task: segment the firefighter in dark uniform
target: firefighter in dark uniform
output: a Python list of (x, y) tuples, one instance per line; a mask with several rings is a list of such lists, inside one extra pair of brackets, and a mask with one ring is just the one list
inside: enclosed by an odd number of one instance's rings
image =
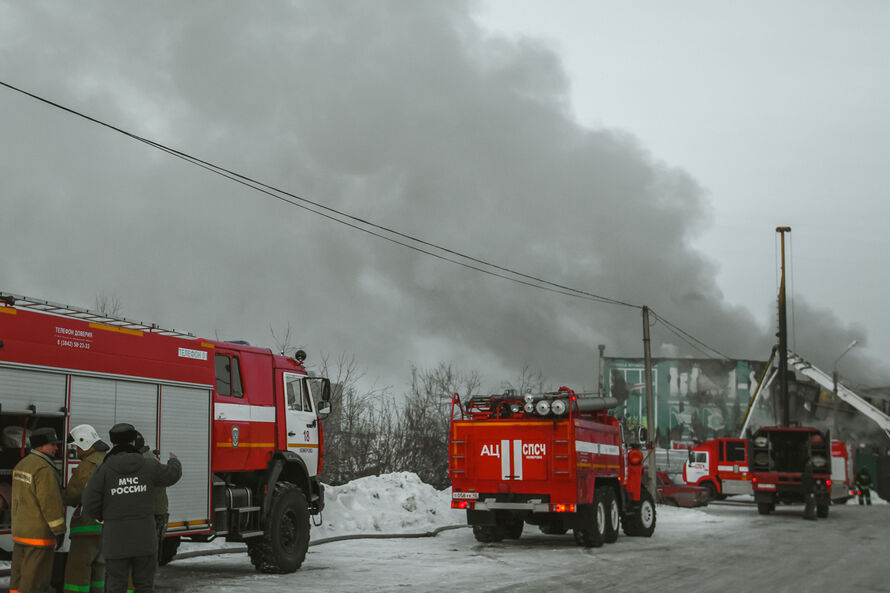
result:
[(128, 576), (131, 569), (135, 593), (153, 593), (157, 560), (157, 542), (154, 512), (154, 488), (174, 485), (179, 480), (182, 470), (179, 460), (171, 453), (168, 464), (164, 465), (139, 453), (134, 445), (137, 435), (136, 429), (129, 423), (118, 423), (110, 430), (110, 438), (114, 447), (108, 452), (102, 465), (94, 472), (83, 493), (82, 499), (84, 512), (103, 522), (102, 552), (106, 563), (106, 593), (123, 593), (127, 592)]
[(811, 460), (807, 460), (805, 464), (802, 479), (802, 488), (805, 499), (805, 506), (803, 518), (809, 520), (817, 520), (816, 511), (815, 490), (816, 484), (813, 474), (814, 468)]
[(866, 504), (871, 505), (870, 489), (872, 488), (872, 481), (869, 470), (864, 467), (856, 474), (856, 484), (859, 491), (859, 496), (858, 501), (860, 505)]
[(16, 465), (13, 471), (12, 502), (12, 534), (14, 545), (11, 570), (10, 591), (20, 593), (44, 593), (48, 590), (51, 578), (54, 552), (63, 542), (66, 529), (65, 512), (58, 473), (53, 461), (58, 449), (59, 440), (53, 428), (40, 428), (32, 431), (30, 438), (31, 452)]
[(74, 445), (80, 464), (75, 468), (63, 493), (63, 499), (66, 505), (76, 507), (71, 520), (69, 537), (71, 541), (65, 569), (64, 591), (101, 593), (104, 589), (105, 565), (101, 553), (101, 525), (94, 519), (83, 512), (81, 502), (82, 494), (89, 478), (102, 462), (109, 448), (91, 425), (83, 424), (73, 428), (69, 435), (68, 442)]

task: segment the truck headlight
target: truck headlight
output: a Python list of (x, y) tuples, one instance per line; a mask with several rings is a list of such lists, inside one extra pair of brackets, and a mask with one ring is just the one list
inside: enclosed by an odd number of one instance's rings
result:
[(543, 399), (538, 401), (535, 407), (536, 412), (541, 416), (545, 416), (549, 414), (551, 410), (551, 406), (549, 401)]
[(566, 412), (567, 408), (567, 404), (566, 404), (565, 400), (557, 399), (559, 400), (554, 400), (551, 404), (551, 410), (554, 415), (562, 415)]
[(759, 466), (767, 466), (769, 463), (769, 457), (768, 453), (762, 451), (754, 454), (754, 463)]
[(756, 447), (764, 448), (768, 446), (768, 438), (765, 436), (759, 436), (755, 438), (753, 442)]
[(523, 407), (526, 414), (533, 414), (535, 410), (535, 406), (534, 402), (526, 402)]
[(818, 468), (824, 468), (827, 464), (827, 460), (824, 456), (820, 455), (814, 455), (812, 458), (813, 467)]

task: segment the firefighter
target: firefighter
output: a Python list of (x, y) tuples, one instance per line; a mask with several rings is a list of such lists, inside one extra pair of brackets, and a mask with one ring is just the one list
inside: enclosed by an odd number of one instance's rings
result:
[(871, 506), (871, 500), (870, 491), (872, 484), (870, 473), (866, 467), (864, 467), (857, 473), (856, 480), (856, 484), (859, 491), (859, 496), (858, 500), (860, 505), (866, 504)]
[(807, 460), (805, 464), (802, 479), (802, 488), (805, 499), (805, 506), (803, 518), (809, 520), (816, 520), (815, 481), (813, 474), (814, 467), (811, 460)]
[[(154, 494), (154, 512), (156, 528), (158, 539), (158, 558), (161, 559), (161, 552), (169, 518), (168, 509), (168, 500), (165, 487), (156, 487)], [(145, 442), (143, 435), (137, 432), (137, 437), (135, 441), (135, 445), (137, 449), (144, 457), (152, 459), (158, 460), (157, 452), (152, 450)]]
[(39, 428), (32, 432), (30, 438), (31, 452), (16, 465), (13, 471), (12, 504), (12, 533), (14, 544), (11, 569), (10, 590), (20, 593), (43, 593), (48, 590), (51, 578), (54, 550), (62, 545), (66, 531), (65, 512), (58, 473), (53, 460), (58, 451), (59, 440), (53, 428)]
[(111, 593), (123, 593), (127, 590), (128, 576), (131, 569), (135, 593), (152, 593), (154, 589), (154, 578), (157, 561), (157, 543), (154, 514), (154, 488), (174, 485), (179, 480), (182, 470), (180, 461), (171, 452), (168, 465), (142, 456), (135, 447), (137, 430), (130, 423), (120, 423), (111, 428), (110, 437), (113, 447), (87, 484), (82, 497), (84, 512), (103, 522), (102, 552), (106, 563), (106, 592)]
[(95, 519), (84, 513), (81, 504), (82, 494), (89, 478), (95, 470), (102, 462), (109, 447), (99, 436), (91, 425), (83, 424), (75, 427), (69, 432), (68, 443), (73, 444), (80, 463), (74, 470), (63, 493), (63, 499), (66, 505), (76, 507), (72, 517), (69, 536), (71, 541), (65, 569), (64, 591), (68, 591), (101, 593), (104, 589), (105, 565), (101, 553), (101, 526)]

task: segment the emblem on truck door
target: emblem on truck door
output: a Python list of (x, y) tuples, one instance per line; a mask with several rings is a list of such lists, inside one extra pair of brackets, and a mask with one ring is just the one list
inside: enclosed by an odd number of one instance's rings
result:
[(232, 444), (233, 448), (237, 448), (239, 443), (239, 430), (237, 426), (232, 427), (231, 436)]

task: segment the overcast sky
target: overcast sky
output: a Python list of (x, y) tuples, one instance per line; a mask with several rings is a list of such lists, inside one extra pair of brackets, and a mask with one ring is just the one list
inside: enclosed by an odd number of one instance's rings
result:
[[(871, 384), (889, 382), (883, 359), (890, 346), (890, 324), (884, 311), (887, 202), (890, 92), (885, 71), (890, 11), (883, 3), (798, 2), (745, 4), (636, 2), (456, 2), (407, 1), (258, 3), (0, 2), (0, 77), (3, 81), (301, 196), (490, 262), (632, 304), (644, 304), (728, 356), (766, 359), (772, 340), (776, 283), (775, 226), (792, 225), (795, 348), (827, 369), (854, 337), (864, 344), (843, 360), (842, 375)], [(7, 89), (1, 89), (0, 290), (90, 307), (100, 292), (120, 299), (124, 315), (206, 335), (272, 345), (269, 327), (291, 327), (311, 358), (350, 352), (374, 383), (402, 388), (412, 363), (424, 367), (443, 361), (480, 371), (491, 389), (529, 365), (553, 384), (593, 387), (597, 343), (613, 355), (642, 355), (640, 311), (540, 291), (433, 259), (302, 211)], [(658, 323), (653, 328), (653, 352), (700, 355)]]

